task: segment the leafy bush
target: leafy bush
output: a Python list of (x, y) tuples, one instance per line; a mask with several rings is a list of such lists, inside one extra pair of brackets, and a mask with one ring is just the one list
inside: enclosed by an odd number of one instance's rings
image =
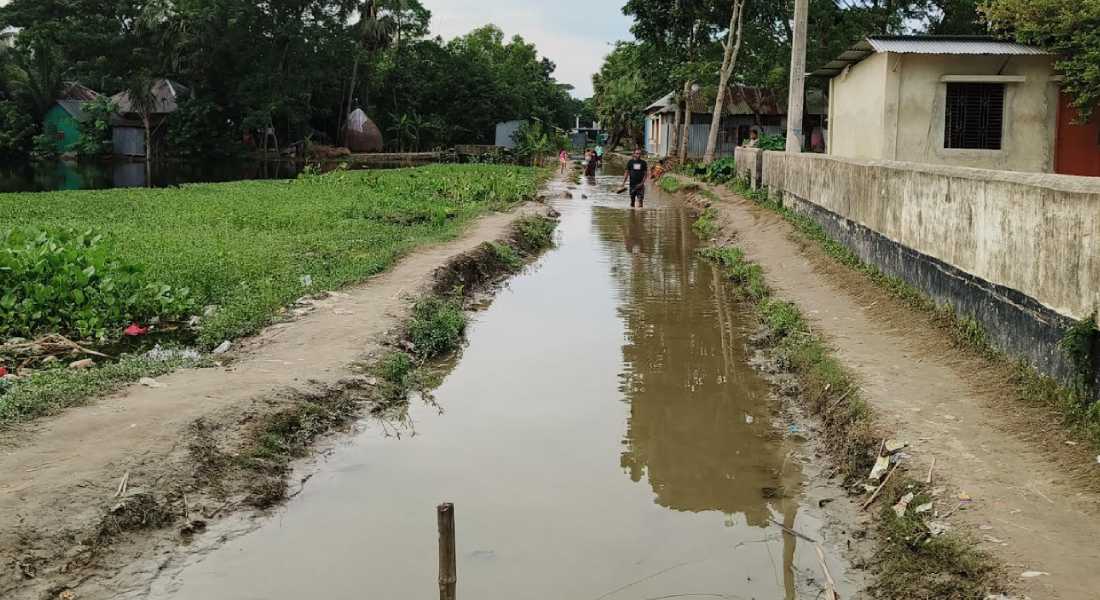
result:
[(558, 130), (550, 130), (544, 127), (542, 123), (537, 122), (531, 123), (524, 123), (513, 135), (513, 140), (516, 144), (515, 153), (520, 162), (528, 162), (534, 165), (541, 165), (546, 157), (563, 149), (569, 148), (571, 144), (569, 138)]
[(143, 321), (153, 317), (177, 318), (189, 313), (193, 307), (188, 290), (147, 282), (140, 267), (113, 259), (103, 237), (89, 231), (81, 232), (65, 229), (48, 232), (26, 228), (9, 230), (0, 235), (0, 337), (16, 336), (29, 337), (42, 333), (56, 332), (100, 341), (119, 336), (123, 326), (133, 321)]
[(224, 158), (242, 154), (244, 150), (238, 130), (229, 120), (224, 108), (212, 101), (202, 97), (192, 97), (182, 101), (170, 120), (167, 135), (167, 146), (172, 154), (189, 158)]
[(780, 151), (785, 150), (786, 143), (785, 140), (785, 136), (776, 134), (764, 134), (760, 136), (757, 147), (763, 150)]
[(705, 179), (711, 183), (722, 184), (729, 182), (736, 176), (735, 167), (735, 160), (731, 157), (724, 157), (709, 163), (706, 167)]
[(32, 137), (32, 146), (31, 155), (35, 160), (46, 161), (52, 160), (57, 158), (59, 154), (57, 150), (53, 135), (51, 135), (48, 131)]
[(29, 148), (34, 135), (35, 127), (33, 118), (28, 114), (22, 111), (16, 103), (11, 101), (1, 101), (0, 106), (0, 158), (14, 158), (25, 154)]
[(83, 103), (82, 107), (86, 118), (79, 123), (80, 137), (75, 147), (76, 152), (81, 156), (94, 157), (105, 155), (112, 151), (112, 139), (110, 127), (110, 118), (116, 108), (114, 103), (108, 96), (99, 96), (92, 101)]

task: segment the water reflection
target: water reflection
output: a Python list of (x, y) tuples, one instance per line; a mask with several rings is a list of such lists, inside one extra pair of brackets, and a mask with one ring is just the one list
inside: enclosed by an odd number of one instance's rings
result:
[(140, 162), (117, 161), (113, 162), (80, 162), (59, 160), (16, 164), (0, 164), (0, 193), (114, 188), (127, 187), (166, 187), (192, 183), (219, 182), (264, 179), (287, 179), (296, 177), (301, 167), (299, 163), (280, 161), (245, 161), (239, 160), (184, 162), (158, 162), (150, 165)]
[[(659, 505), (675, 510), (692, 512), (721, 511), (731, 525), (739, 514), (750, 527), (769, 528), (773, 513), (781, 513), (786, 526), (793, 527), (798, 503), (782, 499), (785, 488), (795, 489), (802, 475), (799, 466), (786, 461), (782, 440), (775, 436), (767, 406), (767, 387), (746, 365), (743, 316), (734, 311), (735, 301), (718, 271), (695, 254), (698, 244), (689, 216), (682, 210), (624, 211), (598, 208), (593, 211), (593, 222), (604, 242), (626, 251), (608, 252), (624, 298), (618, 310), (626, 328), (620, 389), (630, 410), (620, 463), (634, 482), (647, 480)], [(785, 597), (795, 598), (793, 566), (796, 541), (785, 535), (783, 552)]]

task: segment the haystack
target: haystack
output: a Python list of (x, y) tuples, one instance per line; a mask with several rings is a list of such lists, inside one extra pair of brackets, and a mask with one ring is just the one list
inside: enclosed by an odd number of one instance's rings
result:
[(383, 139), (381, 131), (373, 121), (360, 109), (356, 109), (348, 116), (347, 147), (354, 153), (368, 153), (381, 152), (383, 148)]

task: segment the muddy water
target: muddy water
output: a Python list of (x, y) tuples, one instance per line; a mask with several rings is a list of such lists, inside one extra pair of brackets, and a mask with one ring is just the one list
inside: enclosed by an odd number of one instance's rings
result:
[[(786, 441), (769, 410), (768, 386), (747, 366), (745, 336), (749, 323), (714, 269), (696, 257), (690, 214), (654, 189), (644, 210), (629, 210), (626, 198), (611, 193), (619, 178), (610, 176), (583, 183), (570, 200), (554, 190), (555, 205), (563, 214), (556, 248), (506, 286), (489, 306), (475, 315), (467, 347), (429, 403), (414, 401), (402, 420), (365, 422), (363, 432), (333, 452), (283, 512), (157, 581), (150, 597), (171, 599), (430, 598), (437, 594), (435, 504), (447, 500), (456, 504), (460, 596), (482, 600), (606, 600), (687, 597), (779, 599), (815, 598), (822, 578), (813, 546), (781, 531), (771, 520), (821, 539), (822, 525), (814, 511), (801, 505), (799, 448)], [(844, 580), (845, 564), (834, 555), (828, 559), (834, 576)]]

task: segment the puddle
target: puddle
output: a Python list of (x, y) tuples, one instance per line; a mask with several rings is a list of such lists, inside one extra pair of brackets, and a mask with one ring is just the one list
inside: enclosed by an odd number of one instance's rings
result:
[[(691, 216), (680, 204), (652, 189), (644, 210), (630, 211), (627, 197), (613, 194), (620, 178), (608, 176), (582, 184), (571, 199), (562, 198), (565, 184), (550, 194), (562, 215), (557, 247), (512, 282), (474, 319), (467, 348), (435, 394), (434, 404), (415, 402), (400, 423), (368, 422), (361, 433), (333, 452), (288, 506), (250, 533), (235, 538), (156, 581), (147, 597), (171, 599), (429, 598), (438, 594), (435, 505), (446, 500), (456, 504), (459, 595), (480, 600), (609, 600), (684, 597), (745, 599), (814, 598), (822, 577), (813, 545), (782, 532), (772, 521), (822, 540), (821, 514), (799, 502), (804, 473), (769, 411), (768, 386), (747, 364), (745, 337), (749, 322), (714, 269), (697, 258)], [(827, 561), (845, 596), (852, 596), (845, 563), (832, 554)]]

